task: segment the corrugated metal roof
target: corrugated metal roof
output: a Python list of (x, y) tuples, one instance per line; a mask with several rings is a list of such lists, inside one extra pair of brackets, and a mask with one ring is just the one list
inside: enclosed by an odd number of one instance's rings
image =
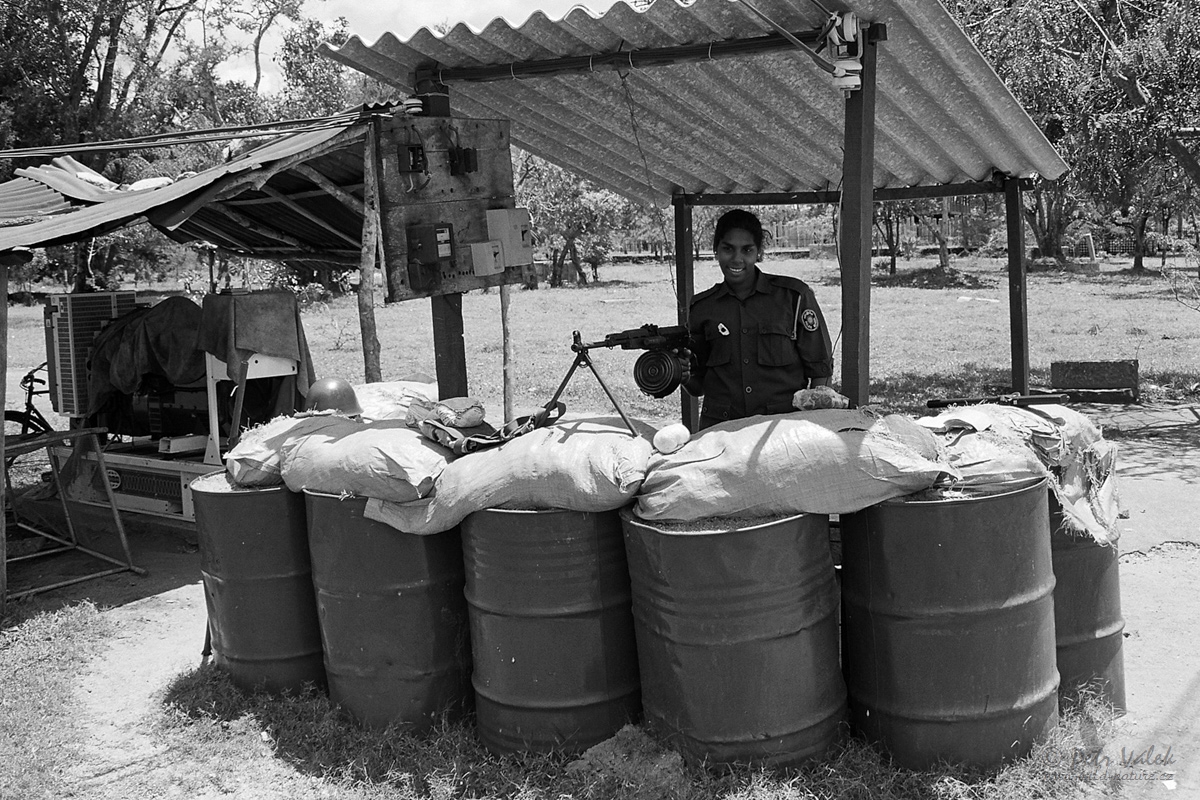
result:
[[(320, 159), (322, 155), (360, 142), (371, 107), (359, 118), (340, 117), (328, 128), (281, 136), (226, 163), (183, 178), (168, 186), (138, 191), (104, 191), (95, 204), (70, 211), (65, 195), (80, 194), (87, 183), (65, 170), (44, 167), (22, 170), (22, 177), (0, 186), (0, 223), (6, 213), (19, 218), (23, 209), (35, 212), (24, 216), (36, 218), (50, 212), (56, 214), (37, 221), (0, 228), (0, 252), (17, 247), (44, 247), (107, 233), (144, 218), (181, 239), (204, 238), (234, 251), (239, 237), (220, 238), (195, 234), (191, 229), (179, 230), (197, 210), (249, 192), (252, 197), (267, 198), (268, 204), (242, 216), (268, 226), (289, 216), (288, 204), (262, 189), (289, 165)], [(283, 247), (318, 248), (329, 239), (328, 233), (310, 222), (302, 225), (292, 222), (291, 228), (303, 234), (296, 243), (274, 242)], [(315, 214), (337, 215), (342, 203), (311, 184), (307, 186), (325, 199), (312, 202)], [(361, 237), (361, 218), (346, 223), (345, 236)], [(357, 153), (358, 173), (361, 182), (361, 153)]]
[(21, 177), (6, 182), (0, 186), (0, 226), (5, 227), (28, 224), (47, 217), (67, 212), (77, 207), (60, 193), (40, 182)]
[[(675, 193), (797, 192), (836, 189), (841, 181), (845, 102), (830, 77), (799, 50), (692, 62), (642, 69), (599, 69), (568, 74), (449, 85), (455, 116), (510, 119), (513, 143), (619, 193), (648, 202), (665, 202)], [(892, 188), (989, 180), (994, 175), (1059, 177), (1067, 167), (946, 10), (936, 0), (856, 0), (834, 6), (887, 26), (887, 40), (879, 44), (875, 187)], [(324, 53), (333, 59), (411, 93), (415, 69), (433, 62), (447, 69), (749, 39), (775, 32), (742, 3), (725, 0), (659, 0), (640, 12), (621, 2), (600, 16), (578, 7), (558, 21), (537, 12), (517, 29), (497, 18), (478, 34), (462, 23), (441, 37), (424, 28), (406, 42), (386, 33), (370, 47), (357, 37)], [(819, 29), (827, 17), (812, 0), (753, 0), (754, 7), (791, 32)]]

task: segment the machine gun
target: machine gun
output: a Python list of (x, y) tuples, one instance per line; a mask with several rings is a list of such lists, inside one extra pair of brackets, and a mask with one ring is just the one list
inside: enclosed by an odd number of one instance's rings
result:
[(584, 344), (577, 340), (573, 348), (616, 347), (626, 350), (646, 350), (634, 363), (634, 382), (642, 392), (657, 399), (668, 396), (689, 378), (690, 370), (689, 358), (686, 352), (690, 341), (690, 334), (685, 326), (659, 326), (648, 323), (641, 327), (609, 334), (600, 342)]
[(552, 398), (545, 406), (547, 412), (557, 407), (559, 399), (577, 369), (581, 366), (587, 367), (593, 374), (634, 437), (639, 433), (591, 361), (587, 351), (599, 347), (646, 350), (635, 363), (634, 381), (643, 392), (657, 398), (666, 397), (688, 378), (689, 370), (687, 347), (690, 337), (686, 328), (682, 326), (661, 327), (648, 323), (639, 328), (609, 334), (600, 342), (583, 342), (579, 331), (574, 331), (571, 349), (577, 355)]

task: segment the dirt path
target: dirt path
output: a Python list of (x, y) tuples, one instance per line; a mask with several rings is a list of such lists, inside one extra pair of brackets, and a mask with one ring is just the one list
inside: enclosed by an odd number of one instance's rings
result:
[(83, 711), (78, 720), (87, 728), (85, 755), (71, 769), (70, 780), (82, 795), (117, 785), (129, 777), (163, 766), (163, 761), (173, 761), (169, 748), (154, 735), (150, 719), (158, 711), (165, 687), (179, 674), (199, 664), (206, 614), (202, 587), (198, 582), (104, 611), (118, 631), (105, 651), (97, 654), (86, 672), (81, 675), (76, 692)]

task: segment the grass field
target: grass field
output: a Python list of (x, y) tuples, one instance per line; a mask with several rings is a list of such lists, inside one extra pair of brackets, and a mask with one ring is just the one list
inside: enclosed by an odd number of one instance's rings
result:
[[(975, 289), (872, 288), (870, 354), (871, 400), (891, 410), (918, 412), (928, 397), (993, 395), (1010, 387), (1011, 348), (1007, 281), (1001, 260), (979, 260), (955, 265), (985, 286)], [(1032, 384), (1047, 386), (1051, 361), (1138, 359), (1143, 390), (1148, 397), (1184, 397), (1200, 378), (1200, 313), (1176, 302), (1166, 281), (1156, 273), (1136, 278), (1112, 264), (1101, 274), (1033, 273), (1029, 276), (1028, 322)], [(677, 324), (671, 268), (662, 263), (602, 267), (600, 282), (586, 287), (512, 291), (510, 326), (515, 352), (515, 406), (533, 407), (548, 401), (572, 361), (571, 332), (579, 329), (584, 341), (601, 341), (605, 334), (648, 323)], [(462, 299), (470, 393), (484, 401), (492, 421), (502, 416), (502, 363), (499, 295), (473, 291)], [(377, 309), (384, 379), (396, 379), (415, 370), (434, 375), (429, 301), (416, 301)], [(361, 379), (363, 372), (353, 298), (345, 298), (304, 315), (317, 372)], [(639, 352), (600, 349), (591, 351), (595, 365), (629, 413), (651, 422), (678, 419), (678, 396), (655, 400), (641, 394), (632, 381), (632, 366)], [(767, 261), (766, 270), (799, 277), (813, 286), (835, 338), (835, 384), (840, 382), (841, 296), (833, 261)], [(593, 377), (585, 372), (576, 374), (563, 397), (571, 410), (607, 410), (611, 406)], [(702, 262), (697, 266), (696, 288), (707, 288), (720, 278), (714, 262)], [(902, 270), (929, 267), (931, 263), (902, 263)]]
[[(1028, 275), (1028, 332), (1032, 386), (1048, 387), (1050, 362), (1138, 359), (1143, 395), (1148, 399), (1196, 399), (1200, 372), (1200, 312), (1175, 301), (1169, 283), (1155, 271), (1133, 277), (1124, 262), (1113, 262), (1096, 274), (1037, 272)], [(893, 411), (920, 413), (929, 397), (992, 395), (1010, 387), (1010, 330), (1007, 280), (1002, 260), (972, 259), (956, 262), (954, 267), (983, 287), (932, 289), (876, 286), (871, 290), (869, 371), (872, 403)], [(546, 403), (575, 358), (570, 346), (576, 329), (587, 342), (646, 323), (677, 324), (672, 268), (665, 264), (602, 266), (599, 282), (585, 287), (511, 291), (510, 329), (514, 350), (514, 407), (518, 415)], [(499, 292), (494, 290), (462, 296), (469, 393), (485, 403), (489, 421), (503, 421), (502, 345)], [(383, 379), (396, 380), (414, 373), (436, 374), (429, 300), (420, 300), (384, 306), (380, 298), (376, 312)], [(364, 375), (356, 297), (343, 297), (305, 309), (303, 320), (318, 377), (339, 376), (361, 383)], [(659, 400), (643, 395), (632, 382), (632, 366), (640, 352), (600, 349), (591, 351), (593, 363), (629, 414), (655, 424), (679, 419), (678, 395)], [(835, 262), (821, 260), (769, 260), (766, 270), (801, 278), (813, 287), (835, 338), (835, 385), (841, 381), (841, 293)], [(19, 375), (45, 360), (42, 308), (15, 306), (9, 312), (8, 405), (20, 404)], [(611, 405), (594, 378), (585, 370), (576, 374), (562, 397), (571, 411), (610, 411)], [(715, 262), (699, 262), (695, 273), (697, 291), (720, 279)], [(900, 263), (901, 274), (931, 267), (931, 260)], [(39, 407), (51, 411), (43, 397)]]

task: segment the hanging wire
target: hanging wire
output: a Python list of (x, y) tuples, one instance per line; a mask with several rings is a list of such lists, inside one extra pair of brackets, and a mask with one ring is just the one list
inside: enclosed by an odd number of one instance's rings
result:
[(807, 54), (819, 68), (832, 75), (837, 75), (838, 69), (835, 65), (824, 58), (816, 51), (811, 48), (784, 27), (773, 20), (754, 6), (747, 0), (738, 1), (795, 46)]
[[(635, 107), (628, 81), (628, 73), (618, 72), (620, 79), (629, 114), (631, 129), (634, 137), (634, 141), (642, 163), (645, 182), (651, 198), (663, 242), (665, 247), (674, 240), (668, 239), (665, 224), (663, 220), (664, 213), (657, 200), (652, 182), (646, 154), (641, 142)], [(674, 269), (669, 269), (672, 292), (678, 305), (680, 300), (676, 283)], [(674, 255), (674, 247), (671, 243), (670, 252)]]
[(0, 150), (0, 158), (50, 157), (85, 152), (101, 152), (132, 149), (149, 149), (212, 141), (249, 138), (285, 133), (294, 134), (346, 127), (358, 121), (365, 121), (377, 113), (382, 113), (385, 109), (365, 114), (357, 110), (324, 117), (306, 118), (270, 123), (221, 127), (147, 135), (121, 139), (60, 145)]

